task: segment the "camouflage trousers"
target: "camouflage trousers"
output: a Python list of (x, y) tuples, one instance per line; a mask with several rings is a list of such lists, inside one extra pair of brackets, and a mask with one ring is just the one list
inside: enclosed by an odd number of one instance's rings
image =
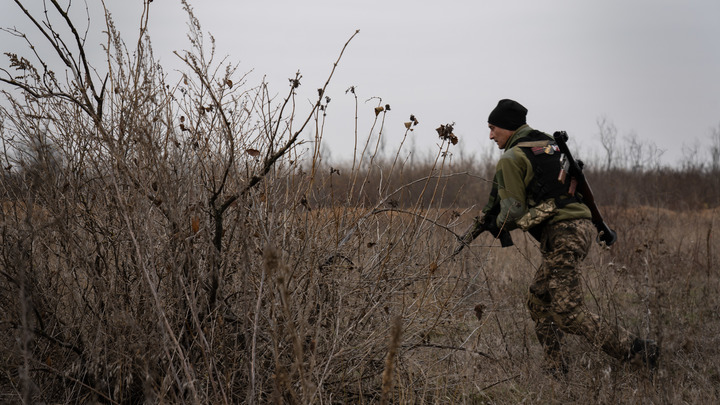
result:
[(530, 288), (527, 304), (532, 318), (535, 322), (536, 334), (545, 351), (546, 357), (551, 366), (555, 364), (565, 364), (561, 350), (561, 345), (564, 334), (582, 335), (591, 343), (613, 357), (623, 360), (628, 357), (633, 336), (620, 326), (608, 323), (589, 311), (584, 304), (581, 279), (578, 266), (586, 256), (597, 232), (590, 220), (578, 219), (557, 222), (546, 226), (541, 237), (541, 249), (543, 261), (535, 276)]

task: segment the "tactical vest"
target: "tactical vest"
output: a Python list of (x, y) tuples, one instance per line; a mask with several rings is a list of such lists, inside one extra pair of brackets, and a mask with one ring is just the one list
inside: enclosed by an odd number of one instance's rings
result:
[(563, 183), (558, 179), (561, 169), (561, 153), (553, 138), (537, 130), (533, 130), (526, 136), (520, 139), (516, 145), (525, 153), (532, 165), (534, 176), (527, 188), (528, 206), (533, 207), (548, 199), (554, 199), (557, 207), (561, 208), (571, 203), (581, 202), (581, 196), (577, 193), (573, 196), (569, 196), (570, 178)]

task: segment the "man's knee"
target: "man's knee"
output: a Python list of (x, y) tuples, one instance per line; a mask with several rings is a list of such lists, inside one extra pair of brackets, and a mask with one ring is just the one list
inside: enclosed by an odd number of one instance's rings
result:
[(551, 302), (550, 297), (546, 290), (541, 291), (533, 289), (534, 283), (530, 288), (527, 295), (526, 305), (530, 313), (532, 319), (537, 322), (544, 318), (551, 316)]
[(570, 311), (564, 312), (556, 313), (554, 317), (554, 321), (563, 332), (576, 335), (583, 335), (592, 338), (592, 335), (599, 333), (599, 320), (596, 315), (591, 313), (582, 305), (578, 305), (573, 307)]

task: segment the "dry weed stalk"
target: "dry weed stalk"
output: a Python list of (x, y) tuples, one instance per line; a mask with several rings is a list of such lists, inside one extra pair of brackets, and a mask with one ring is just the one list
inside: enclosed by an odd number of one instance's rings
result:
[[(8, 402), (207, 403), (368, 403), (400, 401), (417, 403), (622, 402), (717, 402), (716, 343), (719, 277), (712, 267), (718, 250), (712, 215), (622, 206), (608, 210), (608, 219), (617, 225), (621, 239), (611, 251), (594, 250), (587, 262), (587, 291), (609, 305), (595, 310), (621, 324), (662, 337), (667, 358), (655, 381), (624, 365), (613, 363), (571, 339), (573, 381), (566, 386), (543, 376), (535, 365), (541, 354), (523, 303), (531, 267), (537, 260), (534, 242), (518, 234), (515, 249), (501, 250), (490, 237), (481, 237), (460, 257), (449, 259), (458, 235), (487, 194), (489, 163), (468, 159), (456, 164), (450, 138), (428, 162), (414, 164), (404, 151), (382, 154), (381, 137), (396, 130), (385, 126), (386, 106), (381, 103), (371, 130), (363, 147), (355, 116), (355, 156), (351, 167), (327, 167), (317, 144), (310, 153), (297, 145), (302, 132), (315, 127), (315, 140), (321, 143), (330, 88), (326, 81), (306, 116), (297, 116), (301, 75), (292, 77), (285, 97), (275, 102), (267, 84), (251, 87), (235, 65), (217, 62), (188, 3), (184, 3), (190, 19), (191, 50), (178, 53), (188, 70), (173, 83), (154, 59), (148, 38), (139, 37), (136, 52), (128, 52), (107, 14), (107, 71), (87, 64), (74, 33), (65, 41), (52, 40), (51, 47), (71, 63), (58, 74), (36, 46), (33, 61), (14, 54), (0, 79), (18, 91), (6, 91), (7, 104), (0, 108), (3, 169), (0, 186), (3, 211), (0, 221), (0, 400)], [(49, 1), (46, 30), (72, 23), (58, 3)], [(694, 194), (679, 205), (700, 207)], [(484, 304), (481, 318), (473, 309)]]
[(380, 403), (385, 404), (389, 403), (393, 386), (393, 376), (395, 364), (395, 361), (401, 341), (402, 329), (402, 318), (397, 315), (393, 321), (387, 356), (386, 355), (385, 365), (382, 376), (382, 390)]

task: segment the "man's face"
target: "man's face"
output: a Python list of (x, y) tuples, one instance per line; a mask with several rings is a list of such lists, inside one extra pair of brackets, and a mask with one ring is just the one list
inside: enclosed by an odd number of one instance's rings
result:
[(490, 139), (495, 141), (499, 149), (504, 149), (509, 139), (512, 135), (514, 131), (509, 130), (501, 128), (495, 126), (490, 124), (489, 126), (490, 132)]

